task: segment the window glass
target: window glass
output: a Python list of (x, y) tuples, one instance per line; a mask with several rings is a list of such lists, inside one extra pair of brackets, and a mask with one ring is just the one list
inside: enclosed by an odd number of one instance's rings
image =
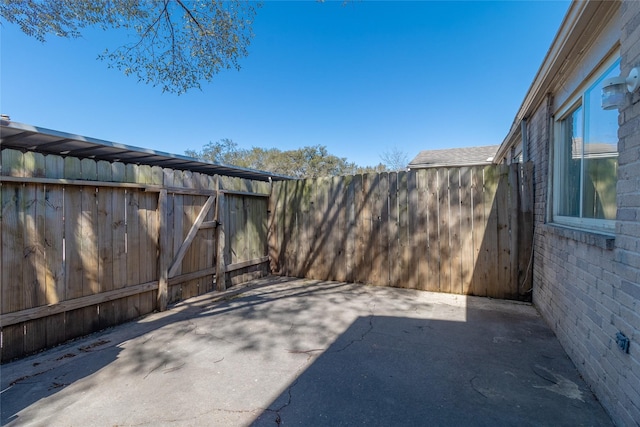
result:
[[(585, 95), (586, 117), (589, 121), (585, 127), (584, 156), (584, 175), (583, 216), (587, 218), (607, 219), (615, 220), (616, 214), (616, 190), (617, 172), (618, 114), (617, 110), (602, 110), (601, 103), (602, 80)], [(604, 79), (619, 75), (619, 67), (615, 67), (601, 78)]]
[(557, 155), (559, 164), (557, 186), (559, 190), (564, 196), (559, 198), (558, 209), (558, 214), (565, 216), (579, 216), (580, 212), (580, 188), (581, 156), (583, 137), (583, 108), (580, 106), (571, 113), (561, 123), (562, 138), (563, 142)]
[(554, 153), (554, 221), (589, 228), (593, 227), (612, 231), (616, 214), (616, 201), (618, 125), (618, 110), (602, 110), (601, 101), (602, 80), (619, 75), (619, 60), (617, 60), (575, 99), (575, 106), (563, 115), (562, 119), (557, 122), (558, 129)]

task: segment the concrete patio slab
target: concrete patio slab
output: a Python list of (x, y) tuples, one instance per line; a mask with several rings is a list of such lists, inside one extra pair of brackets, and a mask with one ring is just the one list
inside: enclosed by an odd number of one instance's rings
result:
[(194, 298), (132, 323), (122, 325), (1, 367), (1, 413), (3, 425), (38, 426), (99, 426), (344, 425), (533, 425), (610, 426), (611, 421), (583, 381), (555, 337), (532, 306), (522, 303), (344, 283), (269, 277), (223, 293), (213, 293)]

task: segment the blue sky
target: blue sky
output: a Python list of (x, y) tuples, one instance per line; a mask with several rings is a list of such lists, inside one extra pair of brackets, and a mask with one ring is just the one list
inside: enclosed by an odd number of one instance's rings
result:
[(95, 59), (107, 47), (119, 47), (111, 32), (88, 31), (82, 39), (51, 38), (44, 44), (22, 34), (17, 27), (4, 24), (1, 30), (0, 111), (15, 121), (71, 133), (178, 154), (227, 137), (244, 147), (293, 149), (309, 145), (326, 145), (329, 152), (364, 166), (380, 163), (380, 154), (396, 146), (412, 158), (421, 150), (501, 143), (570, 5), (567, 1), (379, 2), (265, 2), (257, 12), (249, 56), (241, 60), (242, 69), (224, 71), (201, 89), (179, 96), (142, 84)]

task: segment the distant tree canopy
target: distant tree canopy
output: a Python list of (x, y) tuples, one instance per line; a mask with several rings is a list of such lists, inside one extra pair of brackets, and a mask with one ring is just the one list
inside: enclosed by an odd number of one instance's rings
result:
[(298, 178), (313, 178), (325, 176), (351, 175), (361, 173), (381, 172), (386, 170), (385, 166), (381, 164), (374, 167), (360, 167), (344, 158), (338, 157), (329, 153), (326, 147), (321, 145), (308, 146), (293, 150), (282, 151), (276, 148), (266, 149), (255, 147), (251, 149), (240, 149), (236, 143), (229, 139), (223, 139), (216, 142), (211, 142), (204, 146), (201, 151), (187, 150), (186, 155), (218, 163), (266, 171)]
[(247, 49), (252, 35), (251, 26), (257, 3), (238, 0), (67, 0), (0, 0), (0, 17), (7, 22), (17, 24), (24, 33), (44, 42), (49, 35), (72, 38), (81, 37), (83, 28), (96, 27), (104, 29), (123, 29), (136, 35), (132, 42), (121, 47), (107, 48), (99, 57), (127, 75), (135, 75), (140, 81), (157, 86), (161, 86), (163, 91), (181, 94), (192, 88), (200, 88), (201, 81), (210, 81), (221, 69), (240, 68), (237, 60), (248, 55)]

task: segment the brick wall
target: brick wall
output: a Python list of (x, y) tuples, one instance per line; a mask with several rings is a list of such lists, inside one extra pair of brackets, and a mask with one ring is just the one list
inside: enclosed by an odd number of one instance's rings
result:
[[(619, 124), (619, 163), (617, 193), (618, 208), (615, 240), (591, 233), (568, 230), (545, 223), (546, 216), (549, 158), (549, 118), (546, 105), (541, 105), (529, 120), (530, 159), (535, 162), (535, 171), (534, 302), (554, 331), (567, 352), (611, 416), (617, 425), (640, 425), (640, 93), (627, 96), (627, 103), (620, 109)], [(640, 1), (624, 1), (620, 9), (622, 27), (620, 37), (622, 74), (627, 75), (630, 69), (640, 65)], [(619, 330), (631, 339), (630, 353), (625, 355), (616, 345), (615, 337)]]
[[(611, 282), (615, 283), (613, 299), (617, 304), (613, 305), (612, 323), (631, 339), (630, 354), (621, 356), (619, 352), (613, 362), (619, 371), (618, 384), (621, 389), (616, 407), (622, 414), (634, 417), (636, 423), (640, 424), (640, 91), (636, 90), (634, 94), (627, 97), (628, 102), (620, 111), (619, 148), (620, 153), (617, 192), (618, 213), (616, 229), (616, 244), (614, 260), (614, 268), (618, 277)], [(622, 74), (626, 76), (633, 67), (640, 67), (640, 1), (625, 1), (621, 7), (622, 27), (620, 36), (622, 64)]]

